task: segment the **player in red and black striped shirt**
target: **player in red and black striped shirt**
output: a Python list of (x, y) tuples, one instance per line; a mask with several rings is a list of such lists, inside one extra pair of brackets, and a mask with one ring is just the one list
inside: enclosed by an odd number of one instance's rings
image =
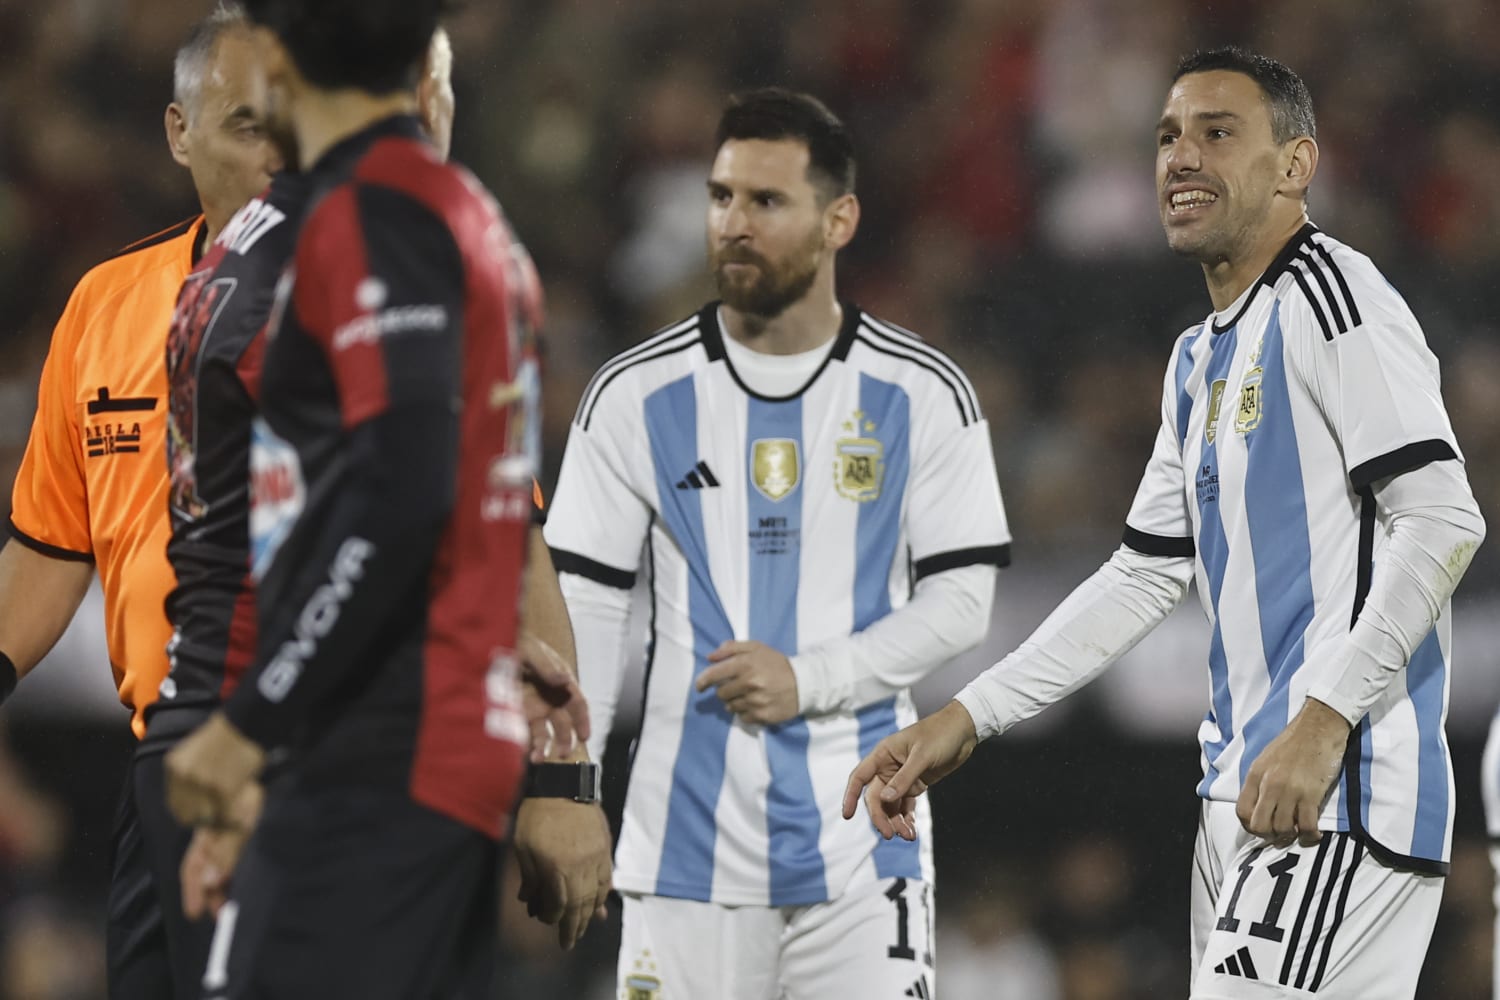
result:
[(258, 587), (259, 652), (225, 707), (169, 758), (174, 810), (197, 826), (221, 823), (272, 747), (294, 752), (289, 778), (273, 791), (219, 923), (221, 939), (204, 981), (235, 996), (426, 996), (470, 986), (482, 996), (491, 952), (497, 846), (519, 788), (529, 734), (519, 700), (518, 614), (536, 455), (537, 376), (532, 333), (540, 319), (540, 291), (534, 271), (491, 199), (468, 173), (443, 164), (412, 115), (411, 78), (435, 25), (438, 3), (265, 2), (247, 5), (278, 37), (266, 36), (268, 70), (300, 147), (313, 201), (271, 315), (252, 450), (251, 554)]

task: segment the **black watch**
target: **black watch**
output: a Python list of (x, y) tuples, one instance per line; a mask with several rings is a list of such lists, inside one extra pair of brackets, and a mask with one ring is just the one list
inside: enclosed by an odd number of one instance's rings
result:
[(598, 803), (601, 799), (601, 768), (596, 762), (577, 762), (573, 763), (542, 763), (530, 765), (523, 792), (524, 796), (530, 798), (563, 798), (586, 804)]

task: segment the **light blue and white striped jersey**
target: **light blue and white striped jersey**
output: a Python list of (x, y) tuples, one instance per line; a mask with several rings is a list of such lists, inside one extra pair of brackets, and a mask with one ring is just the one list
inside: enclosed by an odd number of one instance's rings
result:
[[(848, 823), (840, 815), (844, 785), (852, 768), (880, 739), (917, 718), (907, 692), (856, 709), (760, 727), (733, 718), (712, 690), (699, 694), (693, 686), (711, 651), (729, 640), (758, 640), (789, 656), (864, 629), (905, 603), (915, 582), (925, 575), (964, 566), (1008, 562), (1009, 539), (986, 425), (969, 381), (951, 360), (915, 336), (844, 305), (844, 321), (827, 359), (799, 393), (774, 399), (747, 389), (727, 358), (716, 303), (606, 363), (586, 391), (571, 431), (546, 532), (559, 570), (628, 588), (639, 572), (649, 573), (653, 604), (645, 703), (616, 857), (615, 886), (624, 891), (741, 905), (804, 905), (836, 898), (862, 863), (871, 860), (878, 877), (931, 878), (930, 816), (922, 800), (918, 843), (880, 840), (867, 816)], [(590, 663), (579, 665), (588, 692)]]
[[(1205, 798), (1234, 803), (1251, 763), (1300, 709), (1322, 656), (1350, 630), (1371, 584), (1372, 566), (1389, 540), (1373, 494), (1373, 483), (1432, 461), (1462, 460), (1439, 391), (1438, 365), (1411, 310), (1368, 259), (1307, 224), (1263, 275), (1235, 304), (1179, 337), (1166, 375), (1160, 436), (1127, 520), (1125, 543), (1149, 555), (1196, 555), (1196, 585), (1213, 630), (1210, 649), (1211, 707), (1200, 729), (1204, 774), (1198, 792)], [(1451, 615), (1445, 606), (1437, 625), (1352, 735), (1343, 772), (1321, 816), (1320, 829), (1354, 832), (1389, 864), (1429, 871), (1445, 870), (1451, 844), (1455, 794), (1446, 736)]]

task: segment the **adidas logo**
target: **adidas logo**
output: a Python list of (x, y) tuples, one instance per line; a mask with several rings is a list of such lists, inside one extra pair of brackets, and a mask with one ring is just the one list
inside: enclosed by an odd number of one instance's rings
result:
[(916, 1000), (931, 1000), (932, 994), (929, 988), (925, 974), (924, 974), (909, 988), (905, 992), (905, 996), (916, 998)]
[(1222, 962), (1214, 968), (1213, 972), (1255, 980), (1259, 978), (1250, 954), (1248, 946), (1241, 946), (1237, 952), (1229, 956)]
[(714, 476), (706, 462), (700, 461), (695, 468), (686, 475), (683, 479), (676, 483), (675, 488), (679, 490), (713, 488), (719, 487), (720, 483)]

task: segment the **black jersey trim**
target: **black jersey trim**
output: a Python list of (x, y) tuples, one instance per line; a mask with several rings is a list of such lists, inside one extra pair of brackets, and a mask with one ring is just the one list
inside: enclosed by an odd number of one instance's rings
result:
[(1011, 546), (1006, 544), (948, 551), (916, 560), (913, 565), (913, 584), (926, 577), (950, 570), (976, 565), (991, 565), (1002, 568), (1009, 566), (1011, 562)]
[(1433, 462), (1457, 459), (1457, 454), (1449, 443), (1440, 439), (1430, 439), (1406, 445), (1362, 463), (1349, 472), (1349, 477), (1352, 485), (1358, 490), (1363, 489), (1382, 479), (1419, 468)]
[(929, 344), (912, 331), (866, 314), (864, 326), (869, 330), (883, 336), (891, 342), (926, 356), (947, 372), (952, 382), (962, 394), (973, 422), (981, 420), (981, 412), (973, 385), (955, 361), (941, 350)]
[(7, 527), (10, 535), (20, 544), (42, 555), (61, 560), (92, 564), (96, 561), (93, 554), (55, 546), (41, 541), (22, 531), (11, 518), (7, 518)]
[(1323, 273), (1323, 269), (1315, 259), (1304, 249), (1299, 249), (1296, 255), (1296, 259), (1292, 266), (1307, 273), (1315, 280), (1322, 295), (1322, 300), (1326, 305), (1339, 334), (1347, 333), (1350, 326), (1346, 322), (1332, 287)]
[(638, 356), (628, 363), (615, 368), (606, 376), (602, 378), (592, 399), (586, 407), (581, 407), (574, 421), (586, 431), (590, 429), (593, 416), (604, 389), (615, 379), (630, 369), (639, 365), (688, 350), (702, 344), (703, 340), (696, 327), (692, 330), (683, 332), (691, 334), (691, 338), (680, 343), (673, 343), (654, 352)]
[(1122, 538), (1123, 544), (1140, 553), (1152, 556), (1180, 558), (1190, 558), (1195, 556), (1196, 552), (1194, 539), (1190, 537), (1177, 537), (1156, 535), (1140, 531), (1126, 524)]
[(736, 385), (751, 398), (766, 402), (786, 402), (802, 396), (817, 382), (833, 360), (846, 360), (850, 345), (855, 337), (855, 331), (864, 315), (856, 306), (841, 302), (843, 317), (833, 346), (816, 369), (802, 385), (790, 394), (779, 396), (772, 396), (755, 391), (744, 382), (729, 358), (723, 343), (723, 332), (719, 317), (720, 302), (716, 301), (706, 306), (701, 316), (700, 326), (709, 360), (723, 362)]
[(1363, 323), (1356, 302), (1344, 277), (1341, 270), (1328, 250), (1320, 241), (1309, 238), (1309, 243), (1325, 261), (1328, 269), (1333, 276), (1339, 288), (1350, 316), (1352, 326), (1357, 327)]
[(1315, 994), (1321, 987), (1336, 935), (1342, 925), (1355, 874), (1361, 860), (1362, 844), (1355, 839), (1353, 849), (1353, 857), (1344, 878), (1338, 895), (1332, 922), (1329, 927), (1313, 978), (1308, 988)]
[(636, 581), (636, 573), (618, 569), (576, 553), (551, 547), (550, 551), (556, 571), (560, 573), (570, 573), (587, 578), (603, 585), (622, 590), (632, 590)]
[(1313, 293), (1301, 270), (1295, 267), (1289, 267), (1289, 271), (1293, 276), (1305, 299), (1311, 308), (1325, 340), (1331, 342), (1334, 337), (1334, 332), (1317, 298)]
[(695, 315), (658, 331), (640, 343), (620, 353), (602, 365), (585, 387), (574, 421), (585, 426), (603, 389), (619, 374), (636, 364), (649, 359), (642, 356), (682, 337), (688, 337), (690, 343), (697, 339), (696, 325), (700, 317)]
[(951, 392), (963, 426), (967, 427), (973, 422), (964, 401), (963, 390), (948, 377), (942, 370), (919, 355), (879, 343), (870, 336), (873, 332), (869, 326), (863, 326), (855, 335), (856, 340), (872, 350), (916, 365), (929, 371), (947, 386)]
[(1317, 888), (1330, 843), (1335, 839), (1331, 836), (1326, 836), (1320, 839), (1314, 858), (1311, 873), (1303, 891), (1301, 903), (1291, 931), (1291, 935), (1285, 948), (1283, 961), (1278, 981), (1283, 985), (1290, 985), (1292, 967)]
[(1210, 320), (1210, 332), (1216, 335), (1226, 332), (1237, 324), (1255, 300), (1262, 288), (1273, 287), (1275, 282), (1288, 268), (1297, 250), (1306, 242), (1311, 240), (1311, 235), (1319, 230), (1312, 223), (1305, 223), (1282, 248), (1248, 295), (1241, 307), (1231, 319), (1222, 324)]
[(203, 221), (203, 215), (195, 215), (159, 232), (127, 245), (110, 255), (106, 260), (113, 260), (133, 253), (151, 248), (180, 237), (191, 231), (199, 223)]

